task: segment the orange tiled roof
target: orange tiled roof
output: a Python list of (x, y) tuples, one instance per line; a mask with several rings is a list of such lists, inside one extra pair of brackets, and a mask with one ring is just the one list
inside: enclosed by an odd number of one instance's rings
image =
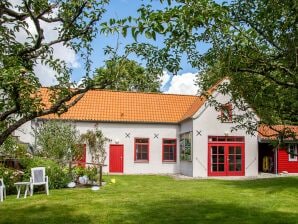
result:
[[(48, 115), (41, 117), (47, 119), (56, 119), (71, 120), (90, 121), (119, 122), (169, 123), (178, 123), (183, 120), (190, 118), (205, 102), (205, 98), (197, 96), (169, 94), (155, 93), (125, 92), (103, 90), (90, 90), (84, 95), (80, 101), (66, 112), (59, 116), (55, 114)], [(48, 107), (49, 105), (48, 100), (49, 90), (45, 88), (42, 88), (41, 92), (43, 96), (44, 102)]]
[[(272, 126), (272, 128), (269, 127), (264, 125), (261, 125), (258, 130), (259, 134), (258, 135), (259, 138), (265, 140), (272, 140), (277, 138), (278, 134), (278, 132), (277, 131), (281, 131), (281, 130), (285, 129), (287, 133), (296, 135), (295, 136), (295, 138), (298, 138), (298, 126), (284, 125), (276, 125)], [(289, 137), (287, 140), (293, 139)]]

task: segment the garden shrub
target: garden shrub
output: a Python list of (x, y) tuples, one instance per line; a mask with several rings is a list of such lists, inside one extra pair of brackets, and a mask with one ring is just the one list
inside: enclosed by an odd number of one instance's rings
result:
[(78, 166), (73, 169), (73, 174), (74, 180), (78, 181), (78, 178), (82, 176), (87, 176), (89, 180), (94, 182), (95, 180), (95, 183), (98, 179), (98, 169), (95, 167), (86, 167), (86, 168), (79, 166)]
[(16, 188), (14, 185), (14, 183), (21, 181), (22, 176), (22, 172), (19, 171), (11, 168), (7, 168), (0, 165), (0, 178), (3, 178), (4, 182), (4, 183), (6, 187), (7, 194), (12, 194), (16, 193)]
[(31, 168), (38, 167), (45, 167), (46, 171), (46, 175), (48, 176), (49, 180), (49, 188), (52, 189), (57, 189), (66, 187), (67, 183), (71, 181), (70, 175), (69, 177), (68, 169), (64, 168), (61, 168), (58, 163), (50, 159), (43, 158), (39, 157), (34, 157), (32, 158), (24, 158), (20, 160), (21, 164), (25, 169), (24, 170), (24, 175), (23, 180), (25, 181), (29, 181), (31, 174)]

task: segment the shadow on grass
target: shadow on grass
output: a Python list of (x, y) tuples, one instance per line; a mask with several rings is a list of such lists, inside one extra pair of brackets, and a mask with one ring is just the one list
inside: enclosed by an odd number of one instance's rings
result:
[(180, 198), (173, 198), (170, 200), (157, 201), (154, 203), (149, 203), (145, 202), (140, 204), (131, 205), (127, 205), (126, 208), (123, 212), (113, 216), (109, 223), (165, 223), (185, 223), (189, 224), (194, 223), (219, 223), (223, 224), (238, 223), (254, 224), (263, 223), (268, 223), (273, 224), (278, 223), (297, 224), (298, 213), (282, 212), (275, 212), (262, 210), (260, 207), (239, 207), (227, 202), (218, 204), (211, 201), (204, 201), (199, 199), (195, 200), (183, 200)]
[(26, 205), (18, 203), (13, 204), (9, 204), (9, 212), (5, 212), (5, 208), (1, 210), (1, 203), (0, 206), (0, 224), (5, 223), (9, 224), (13, 223), (18, 224), (18, 223), (29, 224), (53, 223), (62, 224), (87, 223), (91, 223), (90, 218), (86, 215), (77, 213), (76, 205), (72, 206), (73, 207), (63, 205), (55, 204), (47, 205), (43, 204), (37, 205)]

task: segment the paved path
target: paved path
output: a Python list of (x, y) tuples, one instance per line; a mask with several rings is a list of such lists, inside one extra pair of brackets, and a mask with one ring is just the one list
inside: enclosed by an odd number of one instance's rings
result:
[(188, 180), (197, 179), (212, 179), (229, 180), (252, 180), (259, 179), (272, 178), (276, 178), (294, 176), (298, 176), (298, 173), (279, 174), (264, 173), (259, 173), (259, 175), (257, 176), (232, 176), (226, 177), (228, 176), (220, 177), (191, 177), (179, 174), (170, 175), (175, 179), (190, 179)]

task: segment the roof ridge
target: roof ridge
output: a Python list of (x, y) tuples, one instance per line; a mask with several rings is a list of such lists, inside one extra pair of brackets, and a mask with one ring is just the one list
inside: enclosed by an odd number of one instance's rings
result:
[(89, 91), (94, 91), (111, 92), (121, 93), (138, 94), (142, 94), (147, 95), (145, 94), (160, 95), (165, 95), (178, 96), (195, 97), (200, 97), (197, 95), (181, 94), (173, 93), (157, 92), (146, 92), (130, 91), (113, 90), (107, 89), (93, 89)]
[[(94, 88), (96, 89), (91, 89), (86, 92), (92, 91), (109, 92), (121, 93), (138, 94), (145, 94), (160, 95), (164, 95), (177, 96), (194, 97), (200, 97), (200, 95), (181, 94), (175, 93), (157, 92), (145, 92), (137, 91), (121, 90), (103, 89), (98, 89)], [(45, 87), (43, 86), (39, 88), (42, 89), (46, 89), (46, 90), (50, 89), (49, 87)]]

